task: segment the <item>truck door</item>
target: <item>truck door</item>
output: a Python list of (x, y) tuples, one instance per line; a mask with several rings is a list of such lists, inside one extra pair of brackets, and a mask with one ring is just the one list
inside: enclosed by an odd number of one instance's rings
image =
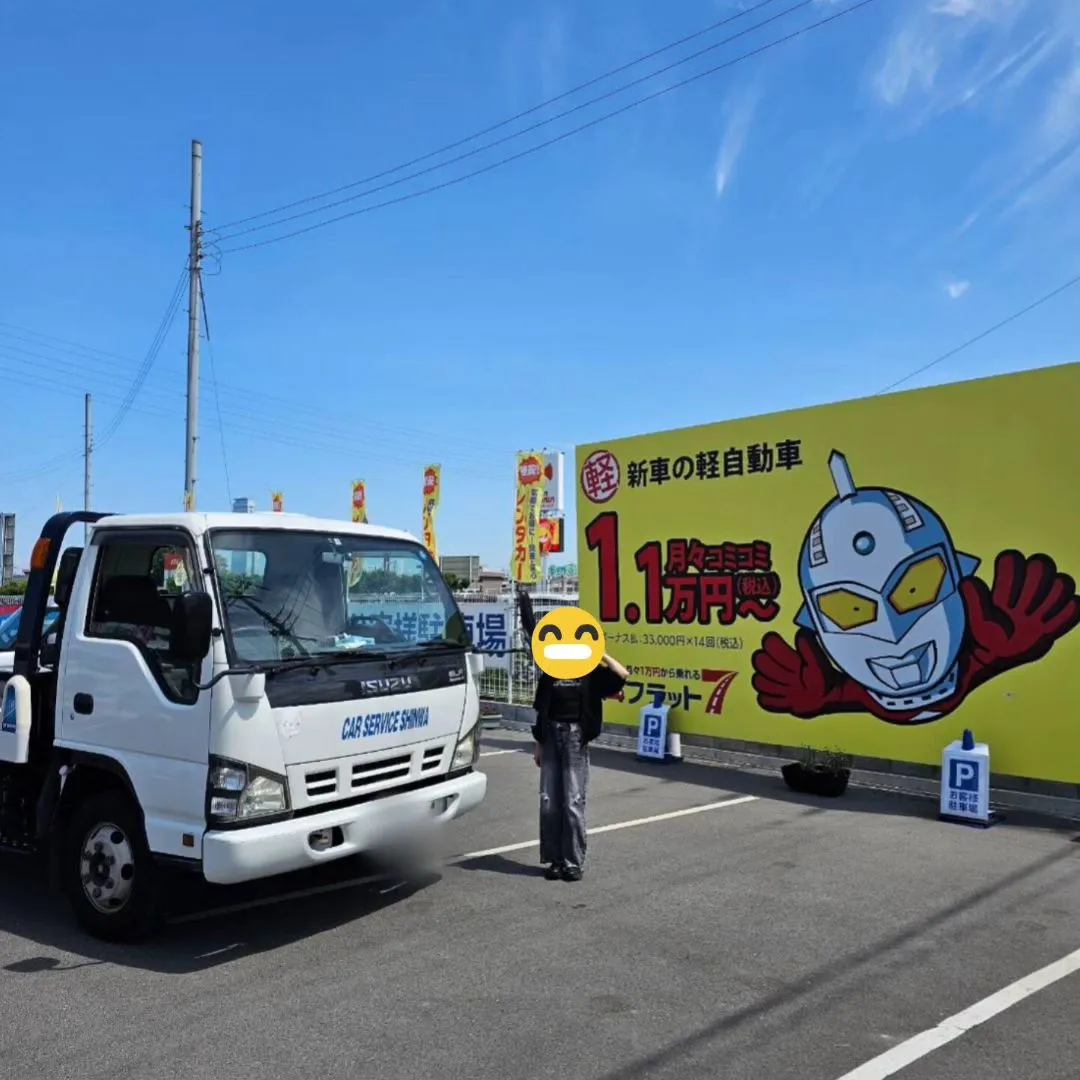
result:
[[(108, 757), (122, 765), (135, 789), (144, 815), (150, 850), (190, 858), (200, 856), (204, 823), (211, 692), (199, 692), (196, 685), (209, 679), (210, 657), (201, 664), (182, 663), (170, 653), (173, 602), (182, 593), (204, 588), (204, 578), (191, 535), (180, 529), (135, 530), (98, 528), (88, 553), (93, 573), (83, 573), (73, 594), (62, 658), (63, 670), (57, 717), (59, 743)], [(196, 838), (195, 848), (183, 844), (184, 833)]]

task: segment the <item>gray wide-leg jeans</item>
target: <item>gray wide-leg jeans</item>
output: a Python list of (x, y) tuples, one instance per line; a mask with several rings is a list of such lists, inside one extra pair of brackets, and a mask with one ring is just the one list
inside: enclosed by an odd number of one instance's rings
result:
[(587, 843), (586, 826), (586, 802), (589, 767), (589, 747), (583, 742), (581, 724), (547, 722), (545, 726), (545, 737), (541, 747), (540, 792), (540, 857), (542, 863), (551, 863), (571, 869), (584, 870)]

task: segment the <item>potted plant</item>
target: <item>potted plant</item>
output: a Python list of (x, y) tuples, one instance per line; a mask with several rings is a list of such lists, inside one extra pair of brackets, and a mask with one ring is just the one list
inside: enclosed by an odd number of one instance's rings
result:
[(801, 760), (786, 763), (782, 768), (782, 775), (789, 788), (799, 793), (831, 797), (838, 797), (846, 791), (850, 779), (851, 767), (851, 756), (838, 750), (818, 750), (806, 746)]

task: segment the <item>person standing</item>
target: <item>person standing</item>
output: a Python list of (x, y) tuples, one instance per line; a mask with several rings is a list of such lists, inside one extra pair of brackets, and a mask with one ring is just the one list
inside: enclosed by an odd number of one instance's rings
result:
[(546, 865), (544, 876), (549, 880), (577, 881), (582, 878), (587, 848), (586, 807), (589, 766), (589, 744), (601, 733), (603, 700), (619, 695), (629, 675), (626, 668), (606, 653), (597, 667), (585, 677), (560, 680), (541, 672), (534, 703), (537, 718), (532, 730), (534, 741), (534, 760), (540, 769), (540, 859)]

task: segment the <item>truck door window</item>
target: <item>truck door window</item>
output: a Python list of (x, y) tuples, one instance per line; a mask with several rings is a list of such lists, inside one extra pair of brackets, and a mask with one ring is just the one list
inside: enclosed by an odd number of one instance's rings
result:
[(197, 564), (187, 546), (164, 544), (157, 538), (118, 535), (102, 538), (85, 634), (90, 637), (128, 641), (137, 647), (163, 692), (171, 700), (192, 705), (198, 697), (199, 664), (182, 663), (172, 655), (170, 646), (173, 618), (173, 604), (178, 596), (194, 590), (195, 575), (191, 571)]

